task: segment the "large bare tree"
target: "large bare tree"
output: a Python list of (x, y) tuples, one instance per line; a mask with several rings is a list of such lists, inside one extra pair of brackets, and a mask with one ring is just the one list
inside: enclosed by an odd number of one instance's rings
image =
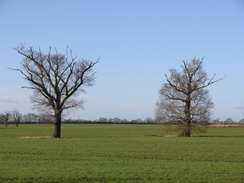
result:
[(174, 69), (169, 70), (170, 76), (165, 74), (167, 82), (163, 84), (159, 92), (160, 94), (160, 98), (156, 104), (156, 119), (160, 120), (162, 119), (166, 120), (170, 124), (179, 124), (179, 136), (190, 137), (193, 129), (194, 131), (194, 127), (199, 127), (199, 123), (201, 125), (207, 124), (210, 120), (211, 110), (213, 107), (213, 103), (206, 88), (216, 82), (222, 79), (214, 80), (215, 76), (208, 78), (206, 71), (203, 70), (203, 59), (197, 59), (193, 58), (191, 62), (183, 61), (182, 70), (181, 72)]
[(77, 107), (81, 107), (85, 100), (78, 100), (77, 95), (81, 92), (85, 92), (84, 87), (93, 85), (95, 79), (93, 69), (94, 65), (98, 63), (99, 59), (95, 62), (90, 61), (83, 59), (77, 60), (77, 57), (73, 57), (71, 49), (69, 53), (68, 48), (66, 54), (60, 54), (55, 50), (53, 54), (50, 46), (49, 51), (46, 55), (40, 50), (35, 50), (31, 47), (27, 49), (23, 44), (15, 48), (15, 50), (24, 57), (22, 63), (22, 69), (12, 69), (19, 71), (29, 83), (30, 86), (23, 87), (34, 90), (31, 100), (35, 105), (37, 107), (41, 107), (46, 110), (52, 111), (52, 114), (54, 118), (54, 127), (53, 138), (61, 138), (61, 124), (62, 112), (65, 110)]

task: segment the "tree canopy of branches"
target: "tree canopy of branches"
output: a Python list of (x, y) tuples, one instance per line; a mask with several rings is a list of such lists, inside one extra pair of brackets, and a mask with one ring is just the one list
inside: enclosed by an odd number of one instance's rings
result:
[(11, 113), (12, 112), (8, 111), (2, 114), (0, 114), (0, 122), (4, 123), (6, 127), (7, 127), (11, 117)]
[(163, 119), (165, 121), (170, 124), (178, 124), (179, 136), (190, 137), (192, 130), (199, 129), (199, 124), (202, 125), (206, 124), (210, 121), (211, 110), (213, 107), (213, 103), (206, 88), (216, 82), (222, 79), (214, 80), (215, 74), (212, 78), (208, 78), (206, 71), (203, 70), (203, 59), (197, 59), (193, 58), (191, 62), (183, 61), (182, 70), (181, 72), (174, 69), (169, 70), (170, 76), (165, 74), (167, 82), (163, 84), (159, 92), (160, 93), (160, 97), (156, 104), (156, 119), (159, 120)]
[(68, 47), (66, 54), (62, 54), (58, 53), (56, 49), (53, 55), (51, 46), (47, 55), (40, 50), (35, 50), (31, 47), (27, 49), (24, 45), (17, 46), (15, 49), (19, 54), (23, 56), (23, 60), (21, 63), (23, 69), (12, 69), (19, 71), (29, 83), (30, 85), (23, 88), (33, 89), (33, 95), (30, 100), (35, 104), (35, 107), (41, 108), (46, 110), (51, 111), (54, 118), (54, 127), (53, 138), (61, 138), (61, 117), (63, 111), (69, 109), (82, 106), (85, 100), (78, 100), (77, 95), (81, 92), (85, 92), (84, 87), (88, 87), (93, 85), (95, 80), (93, 69), (94, 65), (98, 63), (99, 59), (95, 62), (83, 59), (77, 60), (77, 57), (73, 57), (72, 51), (68, 52)]
[(15, 123), (17, 127), (18, 127), (18, 126), (22, 119), (22, 115), (19, 111), (15, 110), (14, 109), (11, 113), (13, 122)]

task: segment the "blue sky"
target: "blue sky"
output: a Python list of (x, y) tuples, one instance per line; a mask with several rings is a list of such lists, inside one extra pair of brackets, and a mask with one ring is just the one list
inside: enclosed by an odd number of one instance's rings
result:
[(244, 19), (244, 0), (206, 0), (202, 1), (192, 0), (120, 0), (35, 0), (0, 0), (0, 112), (16, 109), (24, 113), (32, 112), (32, 105), (29, 101), (30, 91), (20, 87), (28, 85), (19, 73), (8, 70), (7, 67), (20, 68), (21, 57), (12, 48), (22, 43), (47, 51), (49, 46), (56, 47), (58, 51), (64, 53), (68, 45), (78, 57), (96, 61), (97, 57), (101, 57), (100, 62), (96, 65), (97, 77), (95, 85), (91, 88), (86, 88), (87, 94), (79, 96), (86, 99), (85, 109), (80, 109), (70, 112), (68, 117), (84, 119), (96, 119), (100, 117), (118, 117), (122, 119), (155, 118), (155, 103), (159, 96), (158, 91), (165, 80), (164, 73), (168, 73), (171, 68), (180, 69), (183, 60), (189, 60), (194, 57), (199, 58), (205, 57), (204, 61), (205, 69), (208, 73), (209, 77), (216, 73), (216, 79), (227, 76), (225, 79), (209, 87), (210, 94), (215, 105), (212, 117), (222, 119), (231, 118), (236, 121), (244, 118)]

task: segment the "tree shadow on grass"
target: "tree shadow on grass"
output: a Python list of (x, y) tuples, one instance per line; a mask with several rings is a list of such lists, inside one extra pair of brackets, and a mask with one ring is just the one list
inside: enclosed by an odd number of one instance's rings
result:
[(217, 136), (219, 135), (194, 135), (190, 137), (184, 137), (176, 135), (148, 135), (146, 136), (153, 137), (166, 137), (170, 138), (174, 137), (175, 139), (175, 137), (180, 138), (198, 138), (200, 137), (205, 138), (203, 137), (210, 138), (244, 138), (244, 135), (240, 135), (242, 136), (238, 135), (234, 136), (234, 135), (227, 136), (221, 135)]
[(204, 137), (219, 138), (244, 138), (244, 135), (239, 136), (241, 135), (229, 135), (231, 136), (225, 135), (227, 136), (223, 135), (218, 135), (220, 136), (216, 135), (199, 135), (195, 136), (191, 136), (194, 137)]

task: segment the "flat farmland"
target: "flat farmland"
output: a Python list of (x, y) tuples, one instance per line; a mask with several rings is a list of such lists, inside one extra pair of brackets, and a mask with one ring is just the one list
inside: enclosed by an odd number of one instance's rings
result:
[(175, 182), (182, 183), (187, 182), (198, 183), (214, 183), (218, 182), (229, 183), (244, 183), (244, 128), (209, 128), (207, 133), (188, 138), (164, 137), (164, 135), (174, 135), (174, 133), (165, 132), (164, 125), (101, 124), (62, 124), (62, 139), (34, 138), (27, 138), (32, 137), (48, 136), (52, 134), (53, 129), (53, 125), (46, 125), (36, 124), (34, 125), (20, 125), (18, 129), (13, 124), (8, 127), (0, 126), (0, 182), (64, 182), (66, 183), (77, 182)]

